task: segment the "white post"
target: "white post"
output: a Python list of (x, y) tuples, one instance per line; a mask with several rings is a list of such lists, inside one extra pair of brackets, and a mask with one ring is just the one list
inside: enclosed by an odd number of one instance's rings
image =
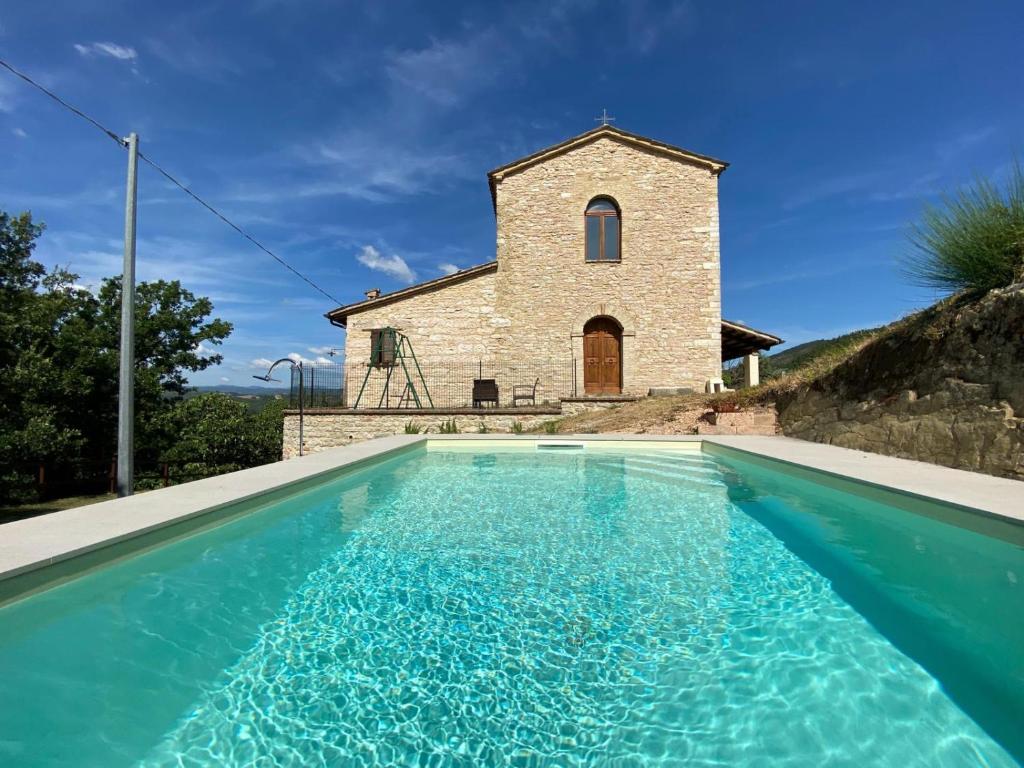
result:
[(132, 132), (127, 139), (128, 157), (128, 168), (125, 223), (124, 258), (122, 281), (122, 291), (119, 381), (117, 466), (117, 496), (122, 497), (132, 495), (134, 468), (133, 456), (134, 416), (134, 316), (135, 290), (136, 221), (138, 136)]
[(759, 354), (755, 352), (745, 356), (743, 364), (744, 368), (744, 386), (749, 387), (757, 386), (759, 383)]

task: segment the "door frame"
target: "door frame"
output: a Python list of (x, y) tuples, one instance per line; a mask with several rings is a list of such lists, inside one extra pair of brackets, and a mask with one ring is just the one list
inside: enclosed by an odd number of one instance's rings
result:
[[(616, 395), (621, 395), (623, 391), (624, 367), (624, 345), (623, 341), (624, 331), (623, 325), (615, 317), (605, 314), (593, 316), (583, 324), (582, 339), (583, 388), (585, 396)], [(596, 322), (606, 327), (599, 330), (593, 328), (591, 332), (598, 332), (609, 333), (614, 340), (617, 348), (617, 381), (612, 389), (607, 388), (602, 382), (598, 382), (598, 387), (592, 391), (588, 386), (587, 375), (586, 352), (588, 331), (587, 327)]]

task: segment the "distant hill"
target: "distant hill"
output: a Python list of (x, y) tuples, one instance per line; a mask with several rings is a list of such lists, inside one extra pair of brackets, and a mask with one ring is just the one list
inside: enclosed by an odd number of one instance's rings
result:
[(246, 386), (227, 384), (204, 386), (198, 386), (194, 388), (200, 392), (219, 392), (238, 395), (259, 395), (263, 396), (282, 395), (287, 395), (289, 391), (289, 387), (271, 387), (254, 385)]
[(268, 403), (281, 399), (288, 399), (290, 392), (288, 388), (277, 387), (245, 386), (226, 384), (207, 386), (198, 386), (186, 393), (185, 397), (189, 398), (208, 393), (219, 393), (244, 403), (250, 412), (260, 412)]
[(885, 326), (859, 330), (830, 339), (822, 339), (806, 342), (774, 354), (762, 356), (762, 376), (768, 378), (785, 374), (807, 366), (824, 357), (851, 348), (863, 341), (878, 334)]

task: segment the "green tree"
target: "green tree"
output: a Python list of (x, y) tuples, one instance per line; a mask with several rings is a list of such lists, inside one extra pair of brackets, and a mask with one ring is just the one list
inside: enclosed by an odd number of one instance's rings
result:
[[(75, 459), (105, 461), (114, 453), (116, 437), (121, 284), (119, 277), (104, 279), (97, 294), (75, 287), (76, 275), (59, 268), (48, 271), (32, 257), (36, 241), (44, 229), (26, 213), (13, 217), (0, 212), (0, 467), (0, 498), (24, 497), (32, 486), (26, 478), (25, 462), (70, 462)], [(223, 359), (206, 345), (217, 345), (232, 331), (229, 322), (208, 318), (213, 309), (209, 298), (198, 298), (176, 281), (160, 281), (138, 284), (135, 304), (136, 326), (136, 452), (139, 462), (154, 461), (175, 437), (162, 432), (162, 414), (182, 398), (187, 388), (187, 374), (217, 364)]]
[(167, 447), (161, 452), (160, 461), (173, 463), (191, 477), (213, 475), (276, 461), (281, 457), (283, 401), (272, 401), (257, 413), (250, 412), (246, 404), (221, 393), (206, 393), (178, 401), (160, 415), (157, 426), (164, 434)]

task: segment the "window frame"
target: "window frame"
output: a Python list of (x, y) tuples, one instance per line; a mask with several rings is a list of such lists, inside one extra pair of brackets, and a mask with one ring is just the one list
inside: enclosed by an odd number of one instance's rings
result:
[[(584, 215), (584, 233), (585, 237), (584, 258), (586, 264), (611, 263), (620, 263), (622, 259), (622, 228), (621, 213), (617, 202), (610, 197), (602, 195), (595, 197), (588, 202)], [(606, 241), (606, 218), (615, 218), (617, 225), (616, 250), (617, 258), (607, 258)], [(591, 237), (588, 226), (590, 218), (598, 219), (598, 241), (597, 259), (589, 260)], [(593, 205), (601, 200), (611, 204), (613, 210), (590, 210)]]

